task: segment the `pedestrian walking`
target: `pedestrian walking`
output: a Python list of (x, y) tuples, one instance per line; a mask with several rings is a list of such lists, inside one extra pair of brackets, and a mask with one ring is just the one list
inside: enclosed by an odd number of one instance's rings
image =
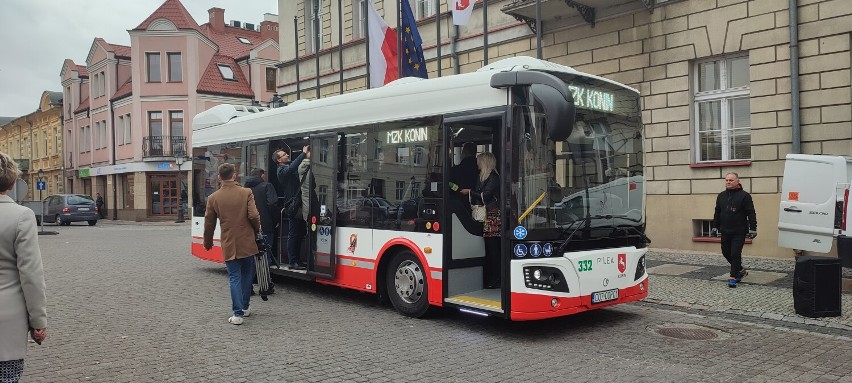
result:
[(209, 251), (213, 245), (213, 236), (218, 219), (220, 225), (222, 254), (228, 271), (233, 314), (228, 320), (230, 324), (239, 325), (243, 323), (243, 318), (250, 315), (250, 299), (255, 269), (254, 257), (259, 251), (255, 238), (261, 227), (260, 217), (256, 207), (252, 191), (236, 184), (236, 172), (233, 164), (227, 163), (219, 166), (218, 177), (222, 184), (220, 188), (208, 197), (204, 223), (204, 248)]
[(106, 214), (105, 209), (105, 202), (103, 198), (100, 193), (96, 193), (96, 206), (98, 210), (99, 215), (101, 219), (105, 218)]
[[(290, 155), (282, 150), (278, 150), (273, 154), (273, 158), (278, 165), (277, 172), (278, 179), (283, 189), (283, 195), (285, 208), (292, 203), (301, 204), (301, 200), (300, 191), (301, 181), (298, 175), (298, 167), (306, 157), (310, 146), (305, 145), (302, 151), (294, 160), (290, 161)], [(301, 243), (306, 233), (306, 224), (301, 215), (301, 209), (293, 209), (292, 214), (288, 214), (287, 219), (289, 220), (288, 231), (287, 249), (289, 265), (289, 268), (295, 270), (305, 270), (306, 268), (300, 258)]]
[(731, 266), (728, 286), (734, 288), (749, 272), (742, 266), (742, 251), (746, 238), (753, 239), (757, 234), (756, 214), (751, 195), (742, 188), (737, 173), (728, 173), (725, 177), (725, 185), (726, 189), (717, 195), (714, 217), (714, 235), (721, 232), (721, 248), (724, 256)]
[(0, 218), (0, 258), (0, 382), (18, 382), (23, 372), (27, 346), (28, 331), (33, 339), (39, 344), (47, 338), (46, 319), (46, 299), (44, 273), (38, 241), (36, 219), (33, 210), (17, 204), (6, 194), (13, 188), (20, 173), (18, 166), (7, 154), (0, 152)]

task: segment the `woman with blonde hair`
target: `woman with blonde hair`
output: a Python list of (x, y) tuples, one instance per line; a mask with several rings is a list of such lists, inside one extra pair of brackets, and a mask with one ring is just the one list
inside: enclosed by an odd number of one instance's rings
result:
[(496, 169), (496, 158), (491, 152), (477, 154), (477, 165), (480, 171), (478, 181), (472, 195), (472, 204), (485, 205), (486, 209), (486, 216), (484, 221), (483, 234), (485, 245), (486, 257), (484, 269), (484, 286), (489, 289), (500, 288), (500, 249), (501, 221), (499, 205), (500, 182), (498, 173)]
[(40, 251), (38, 243), (36, 219), (33, 211), (26, 207), (18, 205), (6, 193), (14, 187), (20, 173), (17, 164), (5, 153), (0, 152), (0, 217), (4, 217), (0, 221), (0, 383), (17, 382), (22, 375), (27, 348), (27, 332), (32, 331), (32, 338), (40, 344), (46, 337), (45, 283)]

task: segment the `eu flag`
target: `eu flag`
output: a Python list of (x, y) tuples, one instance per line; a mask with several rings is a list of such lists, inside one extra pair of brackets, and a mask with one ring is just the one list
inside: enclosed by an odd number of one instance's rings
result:
[(413, 77), (428, 78), (422, 47), (422, 40), (417, 29), (414, 16), (409, 4), (408, 0), (401, 0), (402, 14), (401, 26), (399, 36), (401, 39), (402, 56), (401, 77)]

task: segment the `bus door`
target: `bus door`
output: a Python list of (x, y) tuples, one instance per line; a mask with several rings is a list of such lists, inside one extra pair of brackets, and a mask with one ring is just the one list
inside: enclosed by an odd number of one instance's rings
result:
[(337, 174), (337, 146), (338, 134), (331, 133), (311, 136), (310, 140), (311, 166), (314, 182), (312, 186), (310, 201), (308, 205), (309, 213), (307, 220), (308, 261), (307, 262), (308, 274), (325, 279), (331, 279), (335, 278), (336, 264), (335, 245), (334, 236), (336, 224)]
[(490, 315), (505, 316), (507, 306), (503, 303), (503, 289), (508, 289), (508, 281), (503, 280), (502, 285), (493, 281), (503, 274), (503, 253), (498, 236), (496, 243), (494, 266), (487, 265), (489, 258), (486, 254), (486, 240), (483, 236), (484, 222), (476, 221), (472, 216), (468, 190), (473, 191), (479, 179), (475, 156), (480, 153), (489, 152), (495, 154), (498, 166), (496, 170), (500, 171), (500, 133), (505, 115), (503, 111), (492, 113), (446, 118), (444, 132), (451, 160), (447, 162), (444, 174), (444, 184), (448, 185), (445, 211), (447, 216), (444, 240), (444, 281), (445, 303), (451, 306), (457, 306), (461, 309), (479, 311)]

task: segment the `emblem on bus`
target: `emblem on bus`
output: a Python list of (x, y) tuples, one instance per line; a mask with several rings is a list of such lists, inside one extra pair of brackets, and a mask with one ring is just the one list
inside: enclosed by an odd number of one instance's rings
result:
[(626, 255), (627, 254), (623, 253), (622, 254), (618, 254), (618, 270), (620, 273), (624, 273), (626, 269)]
[(514, 247), (514, 252), (515, 256), (521, 258), (525, 257), (527, 253), (527, 249), (526, 245), (522, 244), (516, 244)]
[(542, 247), (540, 244), (536, 243), (530, 246), (530, 254), (534, 257), (539, 257), (542, 253)]
[(350, 245), (348, 248), (348, 250), (349, 252), (354, 254), (355, 250), (357, 246), (357, 234), (353, 234), (355, 233), (351, 234), (349, 239), (350, 243)]

